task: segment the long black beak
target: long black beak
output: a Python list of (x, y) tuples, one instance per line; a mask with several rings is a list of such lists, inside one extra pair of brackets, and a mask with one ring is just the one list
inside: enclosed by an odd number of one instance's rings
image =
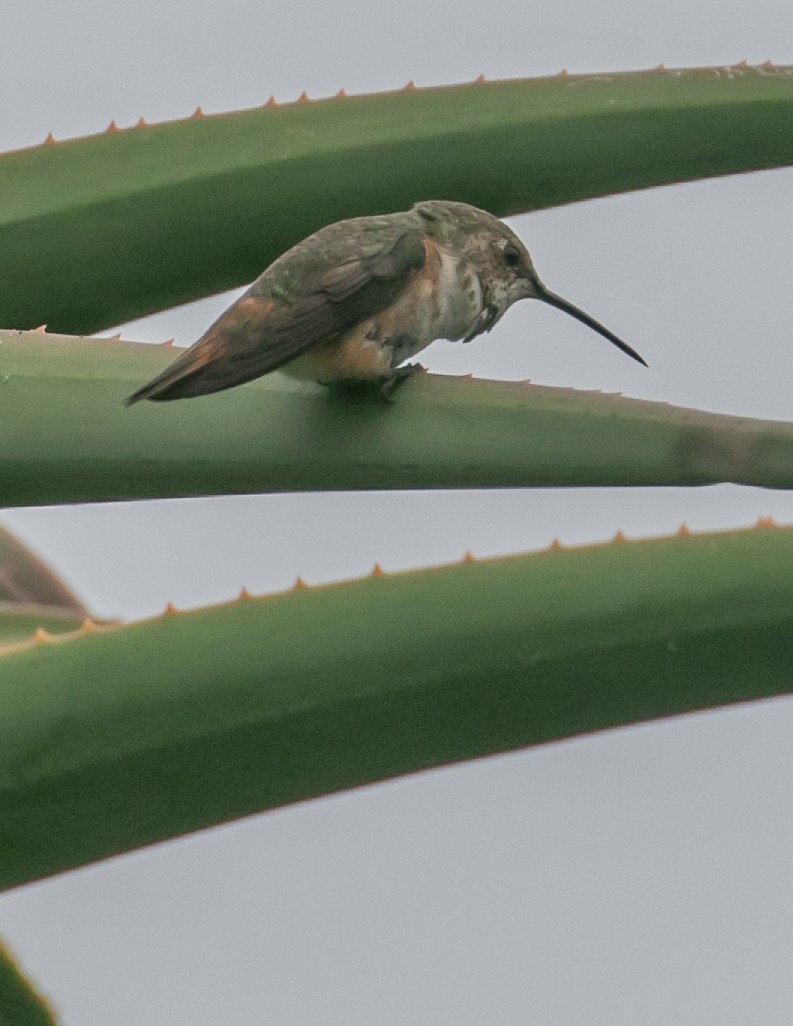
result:
[(590, 316), (563, 298), (547, 290), (539, 279), (533, 277), (532, 282), (535, 291), (533, 297), (559, 309), (568, 314), (600, 334), (611, 342), (624, 353), (643, 365), (647, 366), (646, 361), (631, 347)]

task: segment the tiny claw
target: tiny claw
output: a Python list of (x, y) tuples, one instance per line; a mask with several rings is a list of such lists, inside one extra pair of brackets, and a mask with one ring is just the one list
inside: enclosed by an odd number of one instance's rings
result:
[(99, 630), (98, 626), (89, 616), (81, 622), (79, 630), (81, 634), (95, 633)]
[(301, 104), (306, 104), (310, 102), (306, 91), (303, 91), (297, 99), (296, 103)]
[(375, 579), (379, 578), (383, 578), (385, 574), (380, 564), (379, 563), (375, 563), (372, 568), (369, 577)]
[(238, 594), (236, 601), (243, 602), (250, 601), (252, 597), (250, 593), (247, 588), (243, 586)]
[(40, 627), (35, 630), (33, 639), (36, 644), (44, 644), (53, 641), (53, 637), (45, 630)]
[(42, 324), (35, 328), (32, 333), (43, 335), (47, 334), (47, 324)]
[(775, 528), (777, 526), (773, 517), (759, 517), (755, 524), (755, 528), (760, 530), (771, 529)]
[(105, 130), (105, 133), (114, 133), (119, 131), (116, 121), (113, 118)]
[(134, 127), (141, 128), (148, 127), (148, 124), (145, 119), (141, 116), (136, 123)]
[(52, 133), (53, 132), (49, 132), (46, 137), (42, 145), (45, 146), (51, 146), (56, 144), (56, 141)]
[(170, 600), (166, 605), (162, 615), (164, 617), (168, 617), (178, 615), (178, 610)]
[(414, 80), (410, 79), (408, 83), (404, 86), (402, 91), (408, 92), (417, 90), (415, 85)]
[(476, 560), (472, 552), (469, 550), (465, 552), (465, 553), (462, 559), (462, 564), (472, 564), (476, 562)]
[(379, 394), (380, 398), (384, 401), (390, 403), (394, 403), (394, 393), (410, 378), (416, 374), (424, 372), (425, 368), (419, 363), (407, 364), (394, 370), (391, 376), (385, 379), (380, 387)]
[(197, 106), (194, 111), (190, 116), (191, 119), (201, 119), (205, 117), (203, 112), (201, 106)]
[(558, 73), (556, 77), (561, 78), (567, 78), (569, 77), (569, 73), (566, 68), (564, 69), (563, 69)]
[(474, 81), (473, 85), (481, 85), (486, 84), (486, 77), (482, 72)]
[(549, 546), (548, 551), (555, 552), (562, 551), (563, 547), (559, 539), (555, 537), (552, 541)]
[(278, 105), (273, 95), (271, 95), (263, 106), (267, 109), (271, 109), (277, 107)]
[(691, 533), (686, 523), (684, 522), (680, 524), (680, 525), (677, 531), (677, 537), (690, 537)]
[(343, 99), (347, 98), (347, 94), (343, 86), (336, 94), (335, 98), (339, 99)]
[(291, 590), (296, 591), (306, 590), (307, 586), (305, 582), (301, 576), (297, 576)]
[(626, 542), (626, 538), (624, 534), (620, 529), (615, 534), (613, 538), (613, 542), (618, 543)]

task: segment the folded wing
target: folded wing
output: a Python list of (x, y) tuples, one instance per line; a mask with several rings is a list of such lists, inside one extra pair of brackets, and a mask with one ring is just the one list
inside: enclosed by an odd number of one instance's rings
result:
[(144, 399), (160, 401), (197, 396), (226, 389), (273, 371), (392, 304), (425, 262), (422, 226), (414, 213), (386, 217), (360, 218), (331, 225), (305, 240), (274, 262), (189, 350), (185, 351), (171, 366), (124, 401), (127, 406)]

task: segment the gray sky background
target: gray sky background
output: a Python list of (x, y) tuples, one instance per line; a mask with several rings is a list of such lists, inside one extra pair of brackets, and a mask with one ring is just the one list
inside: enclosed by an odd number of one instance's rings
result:
[[(793, 996), (793, 850), (793, 703), (784, 700), (597, 736), (406, 779), (251, 819), (0, 896), (0, 930), (71, 1026), (343, 1023), (347, 1026), (521, 1024), (789, 1023)], [(415, 0), (380, 6), (353, 0), (209, 3), (6, 0), (2, 12), (4, 102), (0, 106), (0, 150), (99, 131), (113, 118), (121, 126), (186, 116), (199, 104), (208, 113), (295, 99), (304, 89), (314, 96), (471, 80), (634, 68), (793, 61), (793, 10), (787, 0), (680, 0), (649, 6), (626, 0), (429, 4)], [(548, 285), (589, 311), (641, 351), (651, 368), (644, 370), (572, 320), (536, 303), (515, 307), (493, 334), (467, 347), (436, 343), (423, 360), (433, 370), (595, 388), (726, 412), (793, 420), (790, 273), (793, 242), (792, 173), (784, 170), (597, 201), (514, 219)], [(283, 587), (299, 573), (310, 582), (363, 574), (378, 560), (389, 570), (457, 559), (468, 548), (479, 555), (606, 539), (619, 527), (630, 536), (669, 533), (684, 519), (692, 529), (747, 525), (762, 515), (793, 523), (793, 495), (723, 487), (708, 489), (254, 497), (7, 512), (0, 519), (43, 554), (99, 615), (153, 614), (170, 600), (183, 607)], [(220, 296), (125, 328), (125, 337), (190, 343), (229, 300)]]

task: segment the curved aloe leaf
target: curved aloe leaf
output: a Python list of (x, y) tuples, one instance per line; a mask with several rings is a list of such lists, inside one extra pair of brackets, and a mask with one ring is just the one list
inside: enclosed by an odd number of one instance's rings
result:
[(189, 401), (122, 408), (121, 399), (173, 358), (173, 349), (112, 341), (0, 333), (0, 506), (237, 493), (316, 490), (598, 485), (674, 485), (734, 482), (781, 488), (793, 487), (793, 425), (716, 415), (597, 393), (427, 375), (417, 376), (402, 388), (391, 406), (372, 399), (335, 398), (318, 386), (300, 386), (277, 374), (225, 393)]
[(251, 813), (413, 771), (652, 718), (790, 692), (793, 655), (793, 528), (686, 537), (545, 553), (419, 572), (309, 589), (178, 615), (10, 652), (0, 659), (0, 885), (7, 887), (156, 841)]
[(35, 992), (30, 984), (16, 967), (8, 949), (0, 941), (0, 1026), (56, 1026), (56, 1020), (43, 1001)]
[(131, 129), (8, 154), (0, 162), (0, 327), (28, 329), (45, 322), (63, 332), (87, 333), (250, 281), (278, 254), (319, 226), (344, 217), (405, 208), (420, 198), (464, 199), (503, 215), (656, 185), (793, 163), (793, 68), (740, 67), (574, 76), (460, 86), (303, 103)]

